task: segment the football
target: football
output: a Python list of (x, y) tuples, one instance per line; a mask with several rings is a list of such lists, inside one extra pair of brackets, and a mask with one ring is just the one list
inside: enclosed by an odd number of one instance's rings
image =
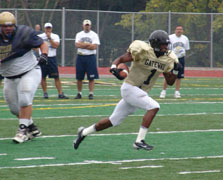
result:
[(118, 65), (117, 68), (118, 69), (122, 70), (119, 72), (119, 74), (120, 76), (124, 78), (126, 78), (129, 72), (129, 69), (127, 65), (123, 63), (122, 63)]

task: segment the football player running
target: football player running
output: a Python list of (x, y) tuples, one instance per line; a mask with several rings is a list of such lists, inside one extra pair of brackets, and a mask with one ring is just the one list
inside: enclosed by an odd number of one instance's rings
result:
[[(0, 17), (0, 74), (5, 77), (4, 91), (4, 97), (7, 103), (12, 114), (16, 115), (19, 120), (19, 127), (15, 137), (12, 139), (16, 143), (22, 143), (32, 138), (40, 135), (41, 133), (34, 123), (31, 116), (32, 114), (32, 104), (35, 93), (41, 81), (41, 72), (40, 68), (39, 63), (47, 63), (48, 46), (37, 34), (33, 29), (27, 26), (23, 25), (16, 26), (16, 20), (13, 14), (9, 12), (1, 12)], [(42, 53), (40, 57), (38, 62), (32, 51), (32, 48), (40, 48)]]
[(74, 149), (78, 149), (79, 146), (86, 136), (92, 133), (106, 129), (110, 127), (119, 125), (128, 115), (135, 113), (138, 108), (145, 110), (146, 112), (142, 120), (138, 135), (135, 142), (133, 143), (133, 147), (138, 150), (141, 149), (148, 150), (152, 150), (153, 146), (150, 145), (145, 142), (146, 135), (149, 128), (153, 120), (160, 108), (159, 104), (147, 94), (151, 89), (162, 72), (166, 80), (169, 85), (173, 85), (175, 81), (177, 76), (176, 76), (180, 68), (180, 65), (176, 56), (173, 52), (168, 50), (168, 45), (170, 41), (168, 35), (165, 31), (161, 30), (157, 30), (152, 32), (149, 38), (150, 45), (143, 41), (137, 40), (133, 41), (130, 45), (126, 53), (119, 57), (114, 60), (111, 67), (110, 72), (119, 79), (122, 79), (119, 74), (117, 67), (120, 63), (132, 62), (129, 73), (127, 77), (121, 87), (121, 94), (122, 98), (116, 106), (113, 112), (110, 117), (103, 119), (92, 125), (86, 128), (82, 127), (79, 127), (77, 137), (74, 141)]

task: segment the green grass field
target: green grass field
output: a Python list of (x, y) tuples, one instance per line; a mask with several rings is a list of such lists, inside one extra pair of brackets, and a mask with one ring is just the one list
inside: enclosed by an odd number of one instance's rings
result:
[(77, 92), (74, 78), (62, 78), (63, 90), (71, 99), (65, 100), (59, 100), (52, 80), (48, 80), (48, 91), (50, 98), (46, 100), (42, 98), (42, 90), (38, 89), (34, 102), (33, 109), (33, 118), (35, 122), (42, 131), (42, 136), (31, 141), (21, 144), (14, 144), (11, 139), (15, 134), (18, 127), (18, 121), (10, 112), (3, 98), (2, 87), (0, 89), (0, 180), (26, 180), (30, 179), (55, 180), (155, 180), (223, 180), (223, 87), (222, 78), (185, 78), (182, 82), (182, 99), (173, 99), (174, 87), (168, 89), (166, 99), (160, 99), (159, 96), (162, 86), (162, 79), (161, 77), (149, 95), (160, 103), (161, 108), (153, 122), (146, 137), (146, 141), (155, 147), (153, 151), (134, 150), (132, 146), (136, 138), (144, 111), (139, 109), (135, 114), (128, 117), (120, 126), (96, 133), (86, 138), (80, 146), (78, 150), (73, 150), (73, 141), (76, 137), (77, 129), (81, 126), (88, 126), (111, 114), (116, 104), (120, 99), (120, 88), (121, 82), (113, 78), (103, 78), (97, 81), (95, 88), (95, 100), (88, 100), (88, 85), (84, 84), (83, 99), (79, 100), (74, 99)]

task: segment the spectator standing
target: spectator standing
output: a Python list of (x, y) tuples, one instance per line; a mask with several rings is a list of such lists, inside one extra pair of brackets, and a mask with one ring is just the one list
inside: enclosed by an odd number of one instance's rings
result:
[[(190, 49), (189, 40), (184, 34), (183, 36), (183, 27), (181, 26), (177, 26), (175, 30), (175, 33), (170, 35), (169, 38), (170, 38), (171, 48), (177, 56), (179, 60), (179, 62), (182, 66), (182, 68), (179, 72), (177, 76), (176, 82), (175, 82), (176, 84), (174, 96), (176, 98), (181, 98), (180, 90), (181, 80), (183, 77), (184, 79), (184, 73), (185, 61), (186, 51)], [(160, 98), (165, 98), (166, 96), (166, 90), (168, 86), (165, 79), (164, 78), (163, 86), (163, 90), (161, 91)]]
[(49, 23), (45, 23), (44, 28), (44, 33), (37, 35), (40, 37), (46, 42), (47, 42), (49, 48), (48, 59), (48, 63), (43, 65), (41, 65), (42, 75), (42, 79), (41, 84), (43, 91), (45, 100), (49, 98), (47, 91), (47, 83), (46, 79), (47, 75), (49, 78), (54, 78), (56, 89), (57, 87), (58, 93), (58, 98), (61, 99), (69, 99), (62, 91), (62, 87), (61, 82), (59, 77), (59, 73), (57, 64), (56, 55), (56, 50), (59, 46), (60, 42), (59, 36), (56, 34), (51, 32), (53, 27), (52, 24), (48, 22)]
[(41, 30), (41, 26), (38, 24), (35, 25), (35, 30), (37, 33), (38, 34), (42, 34), (44, 32)]
[(77, 87), (78, 92), (75, 98), (76, 99), (81, 99), (82, 97), (82, 88), (83, 82), (85, 75), (86, 72), (87, 74), (87, 78), (89, 81), (89, 94), (88, 98), (91, 100), (95, 97), (93, 96), (94, 84), (94, 79), (98, 79), (99, 77), (97, 68), (96, 55), (96, 50), (98, 46), (99, 44), (100, 46), (100, 41), (98, 36), (95, 32), (91, 30), (91, 24), (92, 24), (90, 20), (87, 19), (83, 21), (83, 31), (80, 32), (76, 34), (75, 43), (76, 48), (77, 48), (76, 71)]

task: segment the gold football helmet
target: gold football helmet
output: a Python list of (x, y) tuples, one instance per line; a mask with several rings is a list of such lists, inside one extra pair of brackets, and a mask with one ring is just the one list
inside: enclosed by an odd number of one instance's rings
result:
[(0, 14), (0, 25), (15, 25), (16, 21), (15, 17), (12, 13), (5, 11), (1, 13)]

